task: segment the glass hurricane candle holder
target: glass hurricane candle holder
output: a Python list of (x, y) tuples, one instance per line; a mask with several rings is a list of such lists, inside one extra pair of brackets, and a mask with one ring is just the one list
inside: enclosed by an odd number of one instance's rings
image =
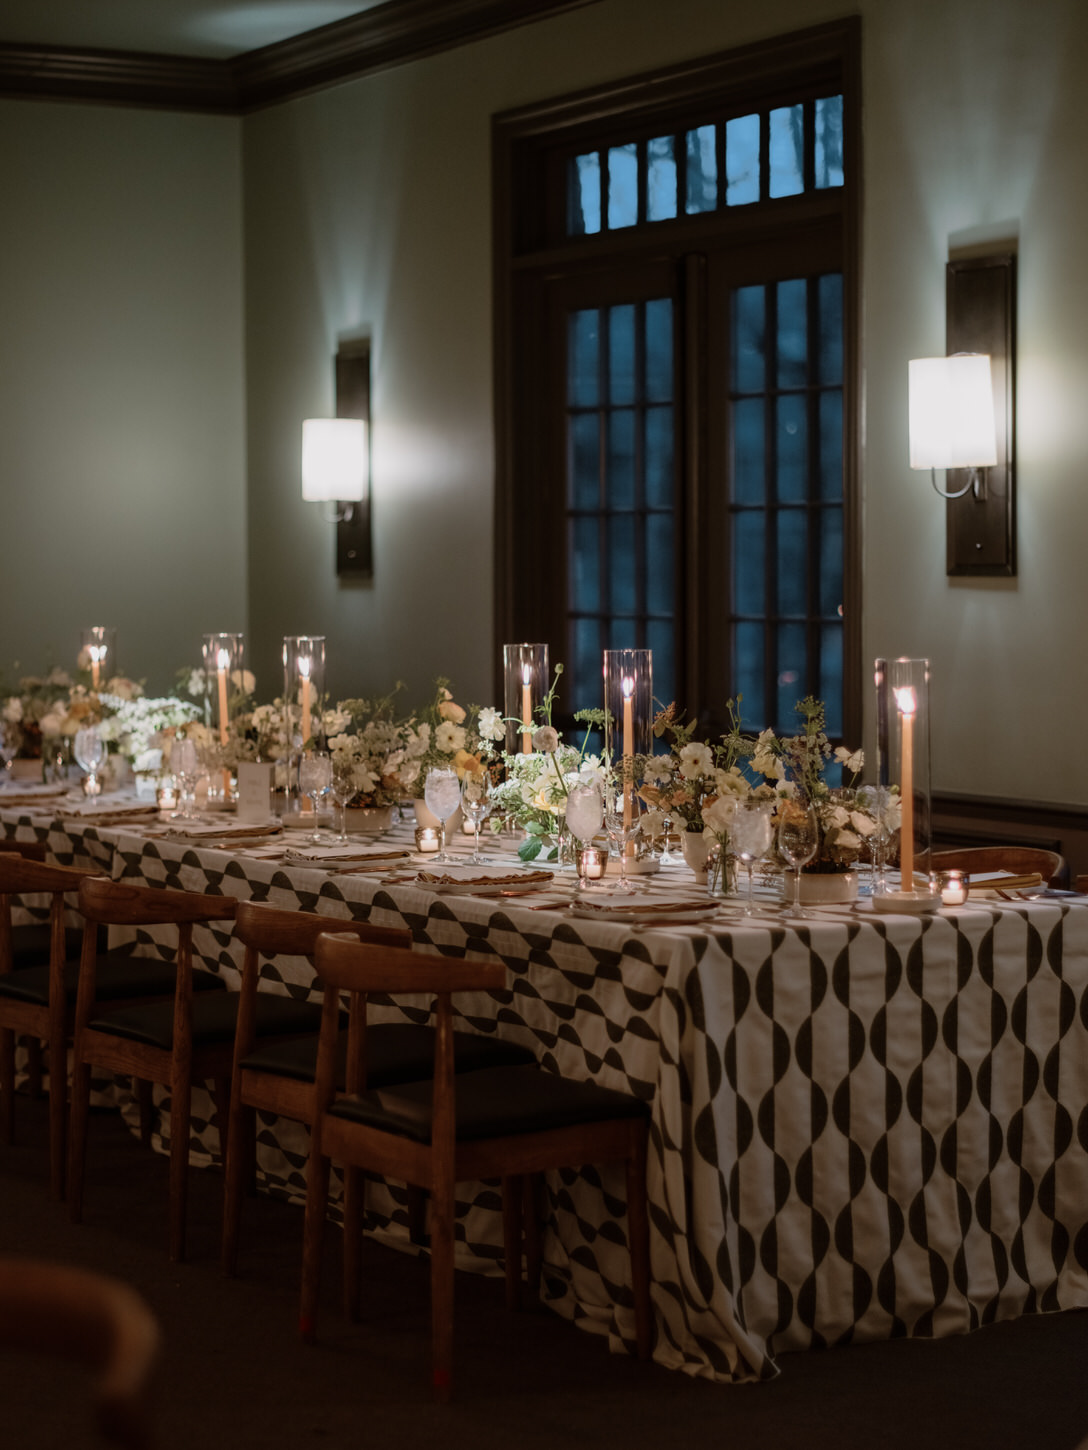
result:
[(504, 682), (504, 715), (506, 719), (506, 753), (530, 753), (532, 749), (531, 736), (536, 723), (534, 712), (546, 697), (550, 686), (549, 651), (547, 644), (506, 644), (503, 648)]
[(652, 651), (644, 649), (622, 649), (603, 651), (604, 706), (607, 712), (605, 732), (605, 748), (614, 768), (621, 772), (626, 822), (630, 822), (636, 782), (627, 763), (633, 756), (650, 754), (652, 750), (653, 690), (652, 667)]
[(891, 852), (898, 855), (900, 875), (899, 896), (930, 898), (928, 874), (931, 845), (931, 805), (929, 723), (930, 668), (928, 659), (876, 659), (875, 678), (877, 701), (877, 765), (879, 786), (888, 787), (885, 822), (892, 843)]
[(325, 638), (321, 636), (286, 636), (283, 643), (284, 687), (283, 695), (289, 754), (285, 814), (308, 813), (313, 806), (299, 789), (298, 767), (305, 751), (323, 748), (322, 722), (325, 682)]

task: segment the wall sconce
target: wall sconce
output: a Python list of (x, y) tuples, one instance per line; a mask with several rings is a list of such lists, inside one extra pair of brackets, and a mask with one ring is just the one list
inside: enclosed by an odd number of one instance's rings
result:
[(338, 419), (308, 419), (303, 422), (302, 443), (302, 497), (308, 501), (328, 501), (337, 504), (332, 521), (351, 520), (354, 505), (365, 498), (368, 485), (367, 448), (367, 426), (362, 420)]
[[(946, 573), (951, 576), (1015, 575), (1015, 402), (1014, 397), (1015, 255), (1002, 255), (949, 261), (946, 270), (946, 344), (949, 357), (912, 360), (909, 365), (910, 467), (931, 470), (934, 489), (946, 500)], [(937, 487), (937, 468), (947, 469), (947, 489)]]
[(335, 359), (336, 397), (336, 417), (332, 419), (308, 419), (303, 422), (302, 459), (302, 493), (305, 500), (327, 501), (336, 504), (332, 519), (336, 524), (336, 567), (338, 576), (372, 578), (371, 513), (369, 450), (370, 396), (370, 342), (342, 344)]
[[(930, 469), (933, 488), (944, 499), (957, 499), (971, 491), (980, 502), (986, 498), (986, 469), (997, 463), (990, 356), (982, 354), (957, 354), (951, 357), (915, 359), (909, 362), (909, 431), (911, 469)], [(936, 479), (936, 469), (950, 470), (967, 469), (969, 477), (959, 490), (941, 490)]]

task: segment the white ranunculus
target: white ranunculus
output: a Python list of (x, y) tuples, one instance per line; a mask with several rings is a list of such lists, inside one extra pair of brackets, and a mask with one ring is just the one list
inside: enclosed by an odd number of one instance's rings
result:
[(43, 738), (56, 738), (62, 736), (65, 719), (64, 715), (58, 710), (51, 710), (40, 719), (39, 726)]
[(749, 783), (738, 768), (734, 766), (727, 770), (715, 769), (711, 774), (714, 792), (719, 796), (726, 796), (736, 798), (746, 797), (749, 793)]
[(671, 756), (663, 755), (654, 755), (647, 759), (643, 774), (647, 783), (658, 786), (667, 784), (672, 780), (675, 769), (675, 762)]
[(558, 733), (552, 726), (543, 726), (534, 732), (532, 739), (533, 749), (546, 754), (552, 754), (557, 750), (559, 743)]
[(846, 747), (840, 746), (834, 749), (834, 759), (841, 764), (850, 774), (855, 776), (860, 773), (864, 765), (864, 752), (861, 748), (852, 752)]
[(5, 700), (2, 709), (2, 717), (6, 723), (19, 723), (23, 717), (23, 708), (21, 699), (15, 695)]
[(732, 825), (736, 807), (736, 796), (721, 796), (703, 808), (704, 836), (708, 831), (716, 839), (722, 835), (727, 834)]

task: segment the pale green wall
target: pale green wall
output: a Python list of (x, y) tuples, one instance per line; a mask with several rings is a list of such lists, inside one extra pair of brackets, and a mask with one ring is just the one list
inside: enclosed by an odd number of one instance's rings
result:
[[(968, 792), (1088, 803), (1080, 740), (1088, 692), (1077, 649), (1088, 522), (1088, 410), (1083, 405), (1088, 325), (1088, 274), (1080, 259), (1088, 192), (1083, 156), (1088, 100), (1082, 81), (1088, 26), (1082, 0), (863, 0), (865, 170), (863, 264), (865, 607), (863, 656), (927, 653), (932, 658), (934, 786)], [(770, 0), (759, 5), (700, 0), (606, 0), (587, 9), (254, 115), (245, 124), (252, 619), (269, 633), (321, 628), (329, 635), (332, 681), (375, 690), (401, 675), (420, 699), (435, 672), (449, 672), (465, 697), (490, 695), (490, 517), (492, 501), (489, 126), (492, 112), (841, 16), (834, 0)], [(906, 461), (906, 361), (944, 348), (944, 264), (950, 247), (982, 238), (1019, 240), (1019, 578), (973, 585), (944, 575), (944, 507)], [(338, 336), (373, 336), (376, 578), (372, 589), (336, 585), (329, 527), (296, 497), (298, 420), (331, 404), (331, 361)]]
[(74, 664), (81, 627), (92, 623), (117, 627), (120, 667), (161, 692), (183, 664), (199, 662), (202, 631), (246, 628), (245, 484), (240, 121), (98, 107), (0, 101), (0, 670), (10, 678), (15, 660), (31, 672), (53, 663)]
[[(283, 633), (327, 633), (333, 692), (378, 692), (403, 677), (419, 702), (439, 671), (451, 675), (463, 699), (491, 696), (492, 421), (490, 247), (490, 119), (493, 112), (839, 16), (833, 1), (603, 0), (592, 7), (233, 121), (85, 107), (0, 103), (0, 479), (5, 505), (0, 547), (0, 663), (18, 654), (35, 664), (97, 614), (121, 630), (126, 665), (164, 682), (208, 629), (247, 627), (261, 695), (276, 693)], [(865, 604), (863, 656), (928, 652), (934, 663), (934, 783), (943, 789), (1088, 804), (1080, 737), (1088, 695), (1079, 655), (1083, 541), (1088, 537), (1088, 273), (1080, 258), (1088, 201), (1081, 140), (1087, 132), (1088, 9), (1075, 0), (864, 0), (863, 444)], [(944, 508), (906, 464), (906, 360), (942, 348), (944, 264), (950, 246), (986, 237), (1019, 241), (1019, 578), (971, 585), (944, 576)], [(373, 340), (376, 581), (370, 587), (336, 582), (331, 527), (297, 496), (300, 420), (332, 409), (332, 356), (339, 340), (366, 334)], [(239, 202), (244, 204), (245, 337), (242, 343)]]

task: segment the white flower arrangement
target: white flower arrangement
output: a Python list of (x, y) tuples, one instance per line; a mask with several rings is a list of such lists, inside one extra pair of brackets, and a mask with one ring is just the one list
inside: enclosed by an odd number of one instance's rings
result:
[(406, 795), (419, 799), (423, 797), (427, 772), (433, 768), (453, 768), (461, 778), (467, 772), (474, 772), (494, 758), (497, 743), (505, 737), (505, 721), (494, 708), (475, 705), (463, 707), (454, 700), (448, 679), (439, 678), (436, 682), (434, 697), (429, 705), (408, 720), (403, 727), (404, 760), (398, 765), (398, 774), (404, 782)]
[(190, 733), (200, 712), (195, 705), (175, 697), (143, 698), (130, 699), (104, 693), (100, 697), (105, 715), (98, 731), (108, 750), (128, 760), (136, 771), (154, 772), (162, 768), (163, 742), (182, 726)]

